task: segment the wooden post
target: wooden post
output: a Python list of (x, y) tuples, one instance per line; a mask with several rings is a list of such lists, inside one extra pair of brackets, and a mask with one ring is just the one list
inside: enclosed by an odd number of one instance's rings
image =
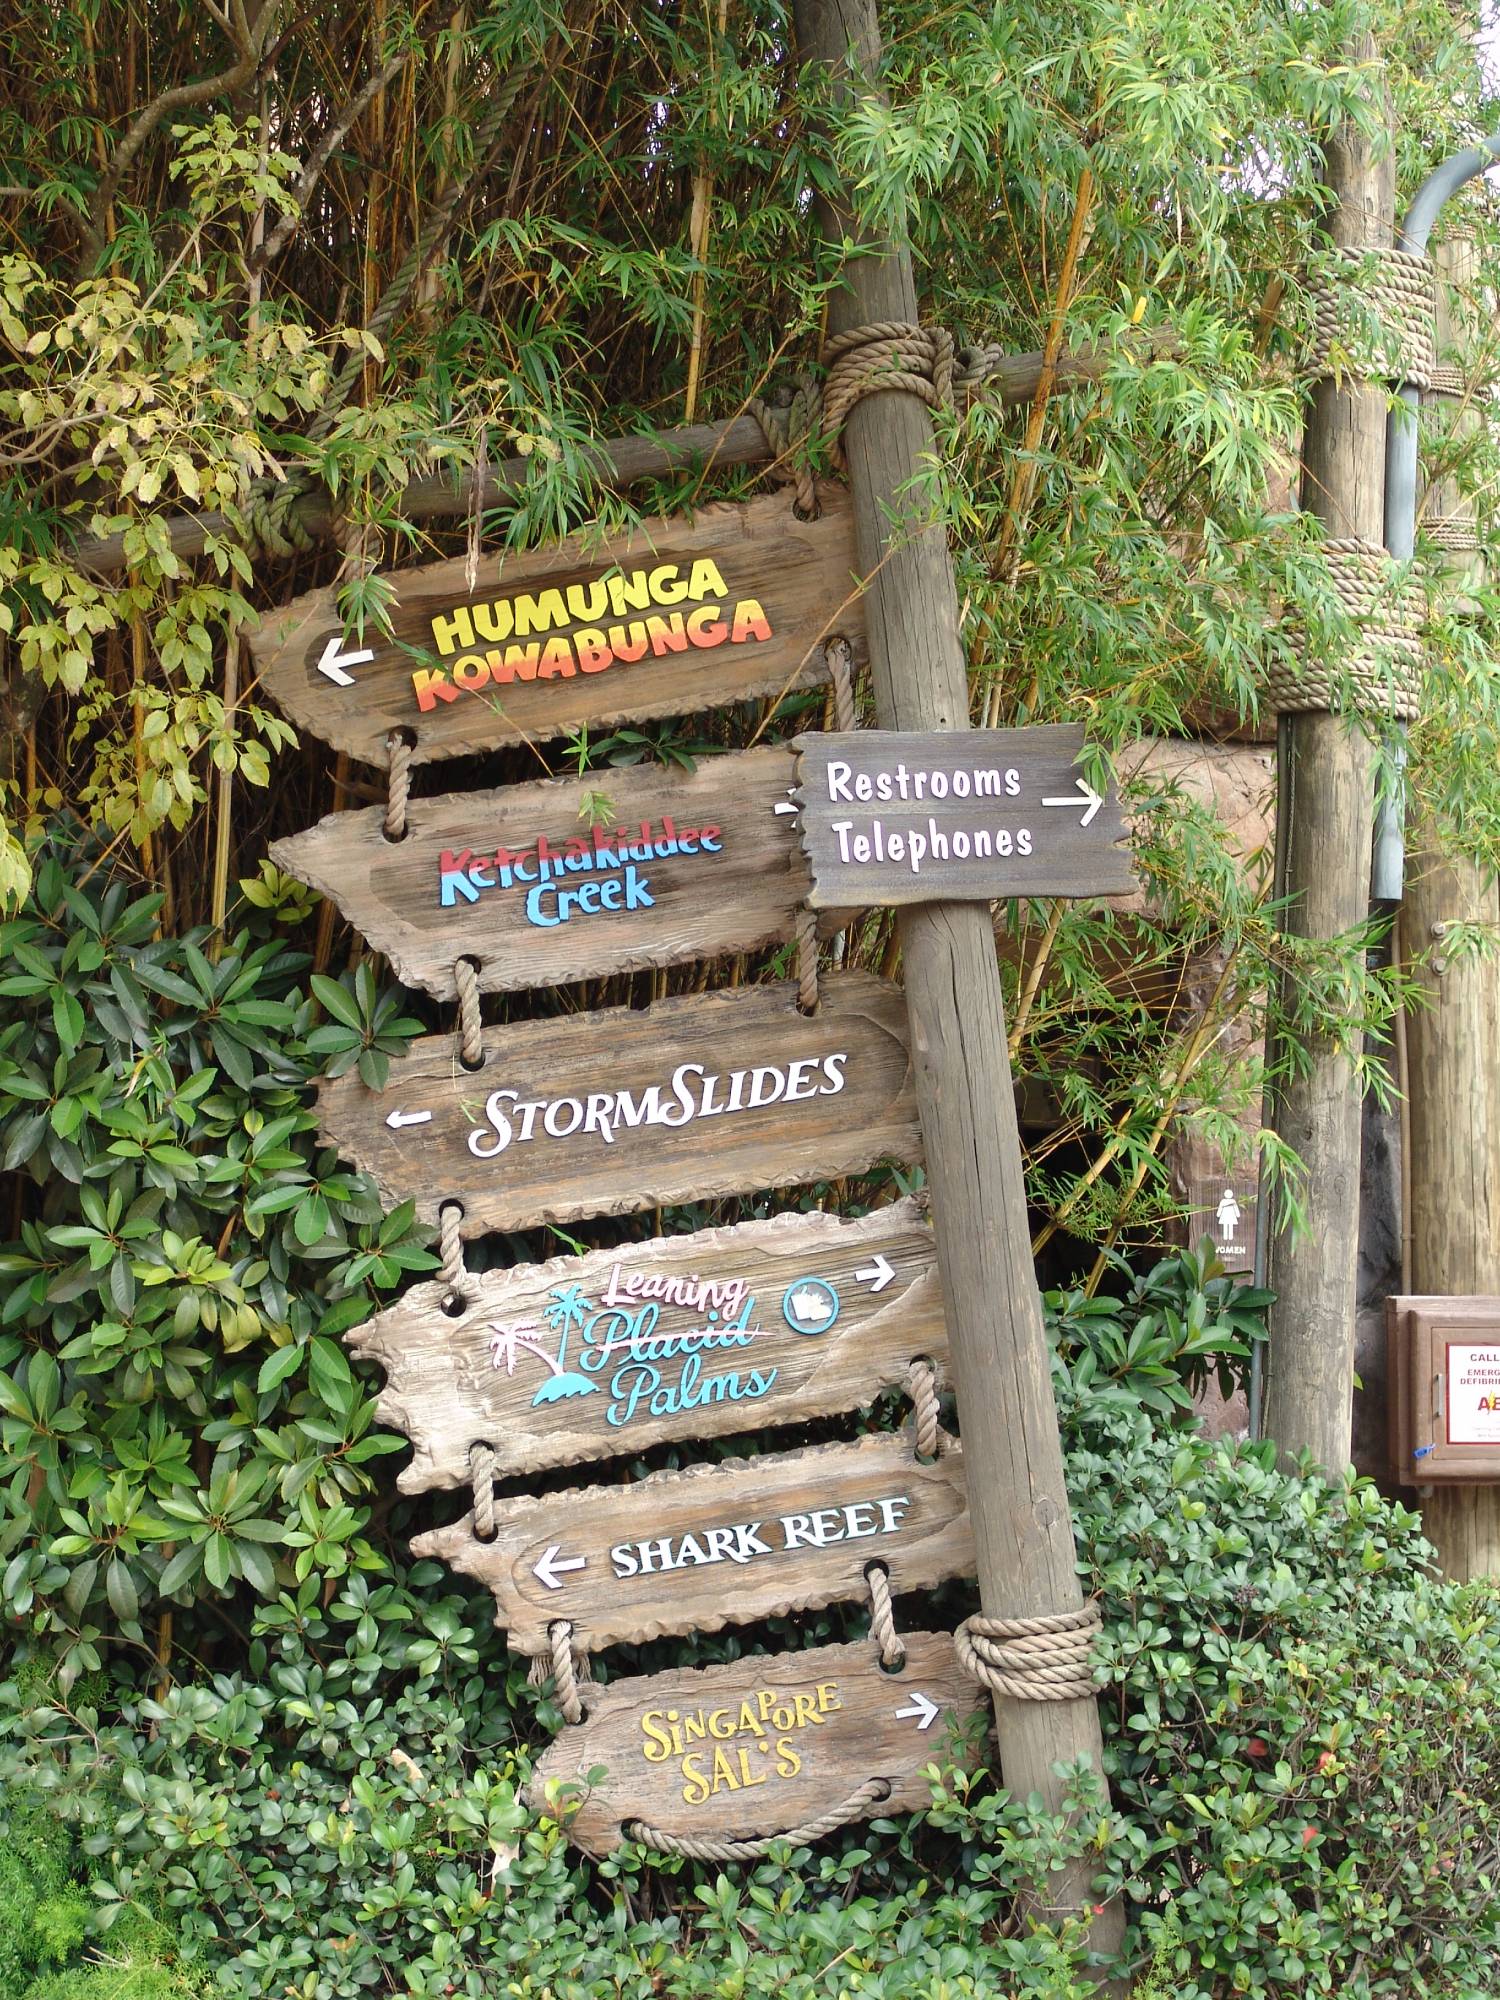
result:
[[(1324, 1469), (1337, 1474), (1350, 1460), (1361, 1153), (1361, 1100), (1349, 1063), (1324, 1041), (1303, 1049), (1297, 1073), (1282, 1080), (1275, 1093), (1274, 1128), (1307, 1166), (1304, 1199), (1308, 1230), (1300, 1236), (1272, 1224), (1266, 1280), (1278, 1296), (1271, 1311), (1263, 1426), (1287, 1464), (1305, 1449)], [(1291, 935), (1328, 940), (1348, 932), (1368, 916), (1375, 773), (1375, 749), (1352, 717), (1311, 712), (1281, 717), (1278, 742), (1278, 890), (1292, 900), (1283, 927)], [(1304, 440), (1302, 506), (1322, 519), (1331, 537), (1357, 538), (1375, 549), (1382, 548), (1387, 390), (1349, 377), (1317, 383), (1310, 406)], [(1325, 181), (1337, 199), (1328, 220), (1332, 241), (1342, 248), (1388, 247), (1393, 234), (1394, 170), (1393, 150), (1345, 127), (1327, 147)], [(1348, 51), (1354, 63), (1374, 62), (1374, 43), (1367, 35)]]
[[(1408, 1158), (1410, 1267), (1403, 1288), (1438, 1295), (1500, 1294), (1500, 1039), (1500, 971), (1492, 958), (1444, 955), (1441, 942), (1448, 923), (1500, 923), (1500, 894), (1472, 863), (1437, 856), (1414, 823), (1402, 921), (1403, 955), (1409, 959), (1432, 954), (1416, 975), (1425, 999), (1408, 1017)], [(1422, 1502), (1424, 1527), (1450, 1575), (1460, 1580), (1500, 1575), (1500, 1485), (1436, 1486)], [(1473, 278), (1478, 253), (1472, 241), (1458, 239), (1436, 247), (1439, 275), (1461, 288)], [(1427, 495), (1423, 519), (1472, 517), (1473, 509), (1447, 480)], [(1447, 284), (1439, 283), (1437, 325), (1439, 356), (1449, 359), (1455, 328)], [(1465, 566), (1482, 559), (1456, 556), (1454, 586), (1463, 589)], [(1482, 421), (1478, 409), (1459, 421)]]
[[(906, 908), (899, 915), (912, 1052), (939, 1259), (946, 1295), (983, 1611), (994, 1618), (1074, 1610), (1082, 1602), (1044, 1328), (1033, 1266), (992, 917), (986, 905), (943, 903)], [(870, 580), (866, 602), (876, 714), (881, 728), (961, 731), (969, 726), (969, 689), (951, 564), (943, 528), (913, 524), (906, 489), (936, 448), (928, 410), (916, 396), (889, 392), (865, 399), (852, 410), (845, 432), (860, 570)], [(1100, 1722), (1095, 1701), (1026, 1702), (995, 1698), (1003, 1781), (1020, 1798), (1038, 1792), (1055, 1809), (1063, 1793), (1053, 1766), (1087, 1757), (1102, 1771)], [(913, 261), (905, 245), (864, 240), (829, 308), (831, 333), (881, 321), (917, 323)], [(851, 50), (857, 78), (874, 75), (881, 51), (874, 0), (796, 0), (800, 54), (843, 73)], [(1088, 1912), (1088, 1869), (1082, 1866), (1035, 1886), (1039, 1908)], [(1094, 1925), (1094, 1949), (1112, 1951), (1121, 1931), (1113, 1909)], [(846, 213), (827, 216), (830, 233), (860, 236)]]

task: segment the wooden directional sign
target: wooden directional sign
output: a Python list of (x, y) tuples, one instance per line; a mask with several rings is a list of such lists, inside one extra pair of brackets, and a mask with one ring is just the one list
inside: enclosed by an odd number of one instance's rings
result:
[(373, 1178), (389, 1206), (411, 1199), (428, 1222), (446, 1200), (462, 1203), (465, 1236), (824, 1179), (864, 1170), (883, 1159), (917, 1160), (921, 1152), (902, 994), (886, 981), (853, 973), (825, 977), (816, 1014), (800, 1014), (794, 981), (667, 1000), (644, 1010), (617, 1009), (485, 1030), (483, 1065), (472, 1074), (461, 1066), (453, 1035), (421, 1039), (393, 1066), (386, 1090), (373, 1093), (353, 1073), (319, 1085), (320, 1134)]
[(645, 769), (411, 801), (406, 838), (393, 843), (382, 836), (383, 808), (337, 813), (270, 849), (276, 866), (321, 890), (404, 980), (448, 1000), (455, 997), (454, 962), (460, 955), (476, 960), (481, 990), (535, 987), (757, 947), (791, 934), (796, 907), (806, 896), (806, 867), (789, 813), (794, 757), (782, 747), (700, 762), (696, 771)]
[[(741, 1659), (733, 1664), (619, 1681), (587, 1690), (585, 1721), (564, 1731), (538, 1763), (529, 1791), (530, 1802), (556, 1812), (576, 1845), (599, 1857), (626, 1839), (625, 1825), (638, 1821), (677, 1838), (758, 1838), (790, 1829), (855, 1800), (868, 1781), (884, 1782), (884, 1796), (866, 1801), (849, 1816), (867, 1818), (917, 1810), (930, 1802), (927, 1766), (977, 1762), (971, 1747), (983, 1741), (982, 1694), (960, 1671), (950, 1634), (902, 1633), (907, 1659), (900, 1673), (886, 1674), (871, 1642)], [(601, 1766), (606, 1776), (591, 1787), (587, 1774)]]
[(462, 558), (395, 574), (385, 579), (397, 592), (388, 635), (367, 627), (362, 640), (346, 638), (334, 587), (314, 591), (267, 615), (251, 644), (261, 680), (293, 722), (341, 750), (384, 766), (391, 732), (408, 731), (419, 762), (730, 703), (827, 681), (824, 642), (838, 634), (863, 656), (864, 622), (857, 588), (850, 502), (840, 488), (821, 488), (819, 519), (799, 522), (787, 494), (701, 508), (693, 517), (651, 521), (629, 536), (579, 533), (541, 552), (481, 557), (477, 579)]
[(488, 1544), (475, 1539), (472, 1515), (413, 1541), (415, 1554), (437, 1557), (489, 1586), (497, 1600), (496, 1622), (520, 1653), (547, 1653), (551, 1622), (566, 1618), (582, 1650), (751, 1621), (867, 1595), (866, 1566), (882, 1563), (897, 1594), (974, 1572), (974, 1555), (959, 1446), (927, 1465), (916, 1459), (908, 1432), (660, 1474), (625, 1486), (613, 1485), (500, 1504), (496, 1535)]
[(1011, 896), (1091, 896), (1129, 892), (1134, 880), (1117, 798), (1095, 791), (1074, 768), (1084, 746), (1082, 725), (1051, 725), (1015, 730), (908, 733), (874, 731), (797, 737), (800, 826), (814, 881), (808, 901), (815, 908), (908, 904), (939, 900), (990, 900)]
[[(925, 1355), (943, 1372), (947, 1340), (932, 1234), (908, 1199), (855, 1221), (821, 1213), (796, 1214), (469, 1276), (462, 1310), (449, 1317), (442, 1283), (424, 1283), (343, 1337), (351, 1349), (382, 1364), (388, 1380), (379, 1400), (380, 1418), (410, 1436), (415, 1456), (398, 1481), (404, 1491), (468, 1485), (470, 1445), (490, 1443), (500, 1478), (641, 1451), (663, 1442), (724, 1437), (862, 1407), (886, 1388), (905, 1385), (909, 1361)], [(561, 1502), (552, 1502), (560, 1531), (573, 1517)]]

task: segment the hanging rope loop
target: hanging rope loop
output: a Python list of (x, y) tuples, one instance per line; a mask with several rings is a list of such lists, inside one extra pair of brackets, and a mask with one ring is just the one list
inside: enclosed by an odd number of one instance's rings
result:
[(454, 963), (454, 980), (457, 993), (460, 1052), (464, 1065), (471, 1069), (479, 1067), (484, 1059), (478, 978), (474, 962), (462, 957)]
[(476, 1539), (485, 1542), (493, 1540), (495, 1535), (494, 1474), (496, 1454), (492, 1446), (481, 1442), (471, 1445), (469, 1456), (473, 1514), (473, 1528)]
[(795, 919), (795, 954), (799, 1012), (808, 1015), (816, 1013), (819, 1001), (818, 946), (816, 913), (804, 905), (798, 908)]
[(387, 800), (383, 823), (383, 833), (388, 840), (399, 841), (406, 837), (411, 775), (412, 745), (402, 732), (393, 732), (387, 737), (388, 771)]
[(825, 658), (830, 668), (833, 696), (834, 729), (840, 733), (851, 733), (857, 726), (857, 721), (853, 683), (853, 653), (848, 641), (836, 634), (825, 643)]
[(913, 1407), (915, 1452), (919, 1459), (930, 1461), (938, 1457), (943, 1435), (940, 1422), (936, 1369), (930, 1360), (923, 1358), (911, 1361), (908, 1367), (907, 1390)]
[(550, 1623), (548, 1630), (549, 1653), (534, 1657), (529, 1673), (532, 1686), (542, 1686), (549, 1677), (553, 1680), (558, 1705), (567, 1723), (575, 1725), (584, 1720), (585, 1712), (579, 1685), (592, 1682), (592, 1666), (587, 1654), (572, 1645), (573, 1625), (564, 1619)]
[(888, 1572), (883, 1564), (875, 1563), (870, 1565), (866, 1575), (871, 1605), (871, 1635), (875, 1640), (883, 1667), (893, 1671), (905, 1664), (906, 1650), (896, 1629)]
[(977, 1615), (964, 1621), (955, 1634), (955, 1650), (965, 1675), (1012, 1699), (1032, 1701), (1092, 1700), (1096, 1692), (1091, 1671), (1092, 1646), (1101, 1623), (1098, 1605), (1093, 1601), (1076, 1611), (1009, 1619), (992, 1619)]

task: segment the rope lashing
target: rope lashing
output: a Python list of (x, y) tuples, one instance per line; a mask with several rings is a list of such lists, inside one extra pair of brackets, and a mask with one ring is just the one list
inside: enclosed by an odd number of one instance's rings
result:
[(833, 695), (834, 729), (841, 733), (853, 732), (857, 725), (853, 683), (853, 656), (851, 647), (844, 637), (836, 635), (825, 643), (825, 659), (830, 669)]
[(882, 1565), (873, 1563), (866, 1574), (871, 1604), (871, 1635), (875, 1640), (883, 1667), (897, 1669), (905, 1663), (906, 1651), (896, 1630), (888, 1573)]
[(868, 395), (896, 391), (913, 394), (933, 409), (953, 404), (956, 354), (952, 337), (945, 329), (878, 321), (830, 338), (826, 348), (828, 371), (823, 397), (824, 426), (834, 435), (834, 464), (843, 464), (842, 430), (853, 408)]
[(938, 1457), (941, 1437), (935, 1367), (929, 1360), (919, 1359), (909, 1363), (907, 1383), (908, 1394), (913, 1406), (916, 1455), (924, 1461)]
[(821, 387), (806, 371), (798, 371), (795, 388), (782, 396), (766, 399), (754, 395), (746, 405), (747, 413), (757, 420), (774, 454), (772, 473), (795, 487), (795, 507), (802, 516), (811, 517), (817, 513), (816, 489), (807, 449), (810, 440), (821, 431), (823, 403)]
[(1423, 386), (1429, 394), (1465, 399), (1471, 395), (1473, 386), (1469, 381), (1462, 367), (1455, 363), (1439, 362), (1430, 370), (1428, 380)]
[(592, 1668), (587, 1654), (574, 1648), (572, 1644), (573, 1626), (568, 1620), (557, 1620), (548, 1627), (549, 1653), (534, 1657), (528, 1677), (533, 1686), (540, 1686), (549, 1678), (553, 1679), (557, 1701), (567, 1723), (576, 1725), (584, 1719), (584, 1709), (579, 1688), (592, 1680)]
[(392, 841), (402, 840), (406, 836), (412, 764), (412, 744), (402, 732), (393, 732), (387, 737), (388, 773), (387, 800), (383, 823), (383, 833)]
[(1392, 559), (1382, 550), (1356, 539), (1336, 539), (1323, 544), (1341, 609), (1361, 628), (1361, 639), (1351, 656), (1338, 666), (1308, 659), (1304, 634), (1293, 634), (1298, 656), (1294, 661), (1276, 661), (1268, 668), (1262, 688), (1266, 707), (1277, 713), (1336, 712), (1349, 694), (1357, 711), (1411, 722), (1418, 715), (1423, 655), (1421, 625), (1424, 613), (1420, 592), (1413, 580), (1398, 586)]
[(671, 1835), (640, 1820), (627, 1821), (622, 1829), (627, 1837), (654, 1852), (710, 1862), (756, 1860), (781, 1844), (807, 1845), (863, 1817), (889, 1797), (891, 1788), (887, 1779), (873, 1778), (863, 1781), (849, 1797), (817, 1817), (772, 1834), (743, 1840)]
[(1009, 1619), (992, 1619), (977, 1615), (964, 1621), (953, 1636), (960, 1665), (967, 1676), (1012, 1699), (1035, 1701), (1091, 1700), (1096, 1693), (1090, 1666), (1093, 1642), (1101, 1623), (1098, 1605), (1092, 1602), (1075, 1611)]
[(473, 961), (461, 957), (454, 964), (454, 978), (458, 1002), (460, 1051), (464, 1064), (470, 1068), (478, 1067), (483, 1060), (482, 1030), (477, 972)]
[(482, 1442), (471, 1445), (469, 1456), (475, 1538), (485, 1543), (494, 1539), (495, 1532), (494, 1477), (496, 1454), (492, 1446)]
[(260, 480), (253, 483), (239, 509), (246, 547), (272, 557), (286, 558), (313, 550), (318, 544), (301, 520), (297, 510), (301, 502), (312, 490), (306, 479), (299, 474), (276, 480)]
[(805, 1015), (817, 1012), (819, 998), (817, 919), (815, 912), (803, 904), (797, 910), (795, 920), (795, 947), (799, 1010)]
[(1466, 554), (1478, 551), (1485, 546), (1473, 518), (1454, 515), (1427, 519), (1419, 523), (1419, 534), (1435, 546), (1452, 553)]
[[(1333, 267), (1314, 292), (1314, 321), (1309, 366), (1315, 380), (1334, 374), (1334, 349), (1349, 357), (1338, 370), (1358, 379), (1388, 380), (1421, 388), (1430, 386), (1434, 372), (1436, 286), (1434, 266), (1427, 256), (1395, 249), (1368, 247), (1334, 252)], [(1376, 319), (1392, 352), (1380, 361), (1372, 378), (1364, 378), (1357, 356), (1368, 340), (1368, 319)]]

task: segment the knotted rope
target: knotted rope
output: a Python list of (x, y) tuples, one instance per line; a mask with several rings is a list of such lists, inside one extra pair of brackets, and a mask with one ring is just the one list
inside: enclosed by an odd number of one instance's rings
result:
[(412, 744), (402, 732), (393, 732), (387, 737), (388, 773), (387, 799), (383, 823), (383, 833), (388, 840), (399, 841), (406, 837), (412, 761)]
[(473, 1512), (473, 1529), (476, 1539), (486, 1543), (495, 1537), (494, 1483), (495, 1450), (487, 1443), (476, 1443), (471, 1446), (469, 1455)]
[[(1424, 388), (1431, 385), (1435, 363), (1436, 285), (1434, 267), (1429, 257), (1387, 247), (1335, 251), (1333, 266), (1314, 291), (1314, 321), (1309, 366), (1315, 379), (1335, 374), (1334, 351), (1342, 357), (1338, 373), (1352, 373), (1360, 380), (1367, 359), (1377, 364), (1373, 378)], [(1378, 358), (1362, 355), (1371, 316), (1377, 321), (1389, 353)]]
[(1054, 1701), (1093, 1699), (1095, 1692), (1090, 1665), (1093, 1641), (1101, 1622), (1098, 1606), (1092, 1602), (1075, 1611), (1010, 1619), (991, 1619), (976, 1615), (963, 1622), (954, 1635), (957, 1655), (964, 1673), (995, 1691), (1017, 1700)]
[(239, 508), (245, 544), (271, 556), (285, 558), (314, 549), (318, 543), (301, 519), (297, 508), (312, 489), (304, 474), (294, 473), (278, 479), (261, 479), (252, 484)]
[(528, 1678), (533, 1686), (540, 1686), (552, 1678), (558, 1705), (568, 1723), (576, 1725), (584, 1719), (584, 1708), (579, 1688), (592, 1680), (592, 1667), (587, 1654), (574, 1648), (572, 1644), (573, 1626), (568, 1620), (557, 1620), (548, 1627), (549, 1653), (533, 1657)]
[(953, 338), (945, 329), (878, 321), (830, 338), (826, 348), (828, 372), (823, 394), (825, 427), (834, 434), (833, 463), (843, 467), (842, 430), (853, 408), (868, 395), (896, 391), (913, 394), (933, 409), (951, 405), (954, 399), (955, 355)]
[(908, 1365), (907, 1392), (913, 1405), (916, 1456), (925, 1461), (938, 1457), (942, 1435), (939, 1418), (939, 1405), (936, 1384), (936, 1370), (932, 1362), (919, 1358)]
[(640, 1820), (627, 1821), (622, 1829), (628, 1838), (657, 1853), (670, 1854), (703, 1861), (747, 1861), (757, 1859), (782, 1843), (810, 1844), (845, 1825), (864, 1817), (890, 1796), (891, 1786), (887, 1779), (873, 1778), (864, 1781), (847, 1799), (813, 1819), (769, 1835), (747, 1840), (703, 1838), (671, 1835)]
[(750, 398), (746, 408), (759, 424), (775, 456), (771, 471), (795, 487), (795, 507), (800, 515), (810, 518), (817, 513), (816, 489), (807, 446), (822, 429), (822, 392), (815, 380), (804, 371), (797, 372), (795, 388), (776, 399)]
[(1268, 669), (1262, 686), (1266, 705), (1276, 713), (1337, 712), (1349, 695), (1358, 712), (1411, 721), (1418, 713), (1423, 653), (1420, 629), (1424, 607), (1414, 580), (1397, 586), (1393, 561), (1383, 550), (1355, 539), (1334, 539), (1323, 545), (1341, 609), (1360, 627), (1361, 641), (1339, 670), (1328, 662), (1309, 660), (1304, 634), (1294, 633), (1295, 661), (1276, 660)]
[(462, 1061), (470, 1070), (482, 1064), (484, 1056), (477, 971), (473, 960), (459, 957), (454, 966), (454, 978), (458, 1002), (460, 1051)]
[(871, 1565), (867, 1572), (867, 1582), (871, 1603), (870, 1630), (878, 1648), (882, 1665), (890, 1669), (898, 1668), (905, 1663), (906, 1651), (896, 1630), (888, 1571), (879, 1563)]

